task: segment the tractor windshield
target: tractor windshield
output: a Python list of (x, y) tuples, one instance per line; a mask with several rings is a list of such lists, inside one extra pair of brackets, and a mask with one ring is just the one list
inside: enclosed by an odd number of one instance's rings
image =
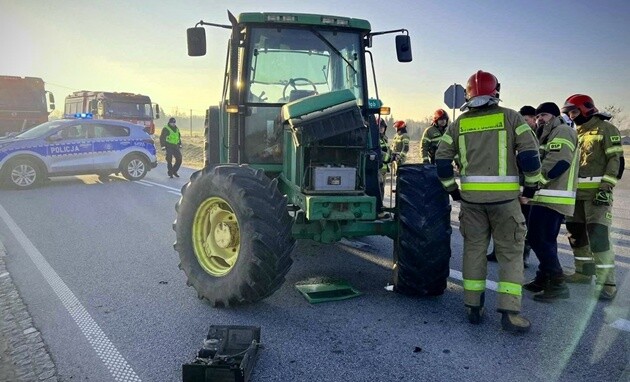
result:
[(309, 29), (273, 28), (253, 28), (252, 33), (252, 42), (250, 46), (249, 101), (259, 103), (284, 103), (315, 94), (321, 94), (336, 90), (349, 89), (354, 93), (360, 105), (362, 104), (363, 79), (361, 70), (362, 66), (361, 42), (359, 33)]
[(281, 105), (305, 97), (339, 90), (348, 89), (353, 92), (359, 105), (363, 105), (363, 57), (360, 33), (312, 29), (280, 28), (270, 28), (256, 27), (251, 30), (246, 77), (248, 89), (247, 100), (252, 107), (245, 121), (245, 143), (244, 161), (252, 163), (282, 163), (282, 125), (279, 119)]

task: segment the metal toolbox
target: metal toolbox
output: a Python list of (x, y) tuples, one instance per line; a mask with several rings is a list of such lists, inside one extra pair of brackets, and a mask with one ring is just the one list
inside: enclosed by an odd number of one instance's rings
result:
[(356, 168), (350, 167), (312, 167), (312, 177), (311, 188), (315, 191), (354, 191), (356, 186)]

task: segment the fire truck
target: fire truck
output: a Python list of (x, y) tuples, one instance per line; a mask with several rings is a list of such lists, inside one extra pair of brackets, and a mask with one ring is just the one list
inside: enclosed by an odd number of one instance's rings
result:
[(48, 121), (48, 116), (55, 107), (53, 94), (45, 89), (44, 82), (41, 78), (29, 77), (10, 76), (0, 75), (0, 136), (11, 133), (15, 133), (26, 130), (32, 127)]
[(124, 120), (139, 125), (144, 126), (145, 131), (150, 134), (155, 134), (154, 118), (159, 119), (159, 105), (155, 104), (155, 111), (150, 98), (145, 95), (121, 92), (87, 91), (84, 90), (75, 92), (67, 96), (65, 100), (65, 104), (64, 115), (74, 115), (77, 113), (91, 113), (95, 119), (105, 119)]

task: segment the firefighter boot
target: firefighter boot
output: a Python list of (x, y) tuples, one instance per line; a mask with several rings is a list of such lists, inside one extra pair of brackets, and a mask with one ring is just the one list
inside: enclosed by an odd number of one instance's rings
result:
[(467, 312), (467, 317), (470, 323), (477, 325), (481, 323), (484, 311), (485, 293), (482, 293), (480, 299), (480, 306), (466, 306)]
[(503, 330), (506, 331), (516, 333), (524, 333), (529, 331), (531, 327), (530, 321), (523, 317), (517, 312), (501, 311), (502, 315), (501, 324)]
[(529, 282), (523, 285), (523, 289), (535, 293), (542, 292), (545, 288), (549, 281), (549, 277), (546, 275), (541, 274), (537, 274), (535, 278)]
[(586, 263), (582, 265), (581, 273), (576, 270), (575, 274), (565, 275), (565, 280), (567, 283), (586, 284), (590, 284), (595, 273), (595, 263)]
[(597, 297), (601, 300), (609, 301), (615, 298), (615, 297), (617, 293), (617, 289), (615, 284), (609, 284), (607, 283), (603, 285), (604, 286), (598, 284), (596, 289)]
[(592, 276), (595, 275), (595, 267), (593, 255), (589, 246), (587, 245), (582, 247), (572, 247), (575, 263), (575, 273), (571, 274), (565, 274), (565, 280), (567, 283), (590, 284), (592, 279)]
[(534, 295), (533, 298), (535, 301), (546, 302), (552, 302), (559, 299), (568, 299), (570, 295), (569, 289), (567, 286), (563, 276), (559, 276), (557, 277), (551, 277), (548, 281), (543, 291)]

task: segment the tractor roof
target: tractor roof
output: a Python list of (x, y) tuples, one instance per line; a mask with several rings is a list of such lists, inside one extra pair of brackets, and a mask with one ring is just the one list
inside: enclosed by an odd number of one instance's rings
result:
[(238, 23), (266, 23), (296, 25), (305, 25), (332, 26), (344, 28), (360, 29), (369, 32), (371, 29), (371, 25), (367, 20), (335, 16), (312, 14), (290, 13), (241, 13), (238, 18)]

